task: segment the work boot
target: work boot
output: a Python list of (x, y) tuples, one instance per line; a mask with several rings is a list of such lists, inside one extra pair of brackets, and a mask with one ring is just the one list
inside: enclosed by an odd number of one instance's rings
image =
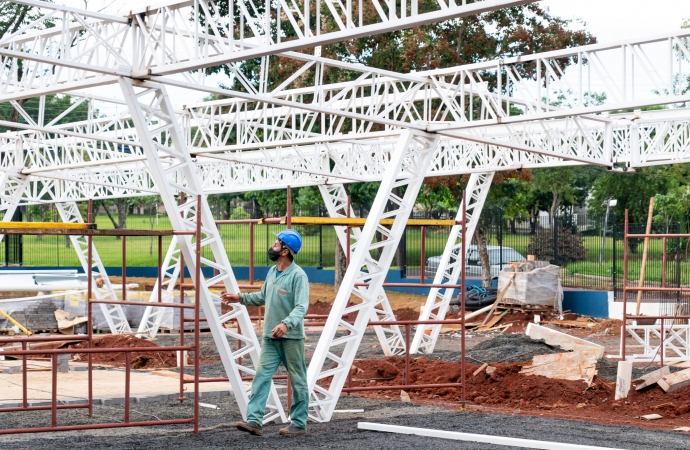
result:
[(283, 428), (279, 431), (279, 435), (305, 435), (307, 432), (306, 428), (300, 428), (292, 424), (285, 428)]
[(257, 423), (252, 421), (244, 422), (241, 421), (236, 423), (237, 429), (241, 431), (248, 432), (253, 435), (261, 436), (263, 435), (262, 426)]

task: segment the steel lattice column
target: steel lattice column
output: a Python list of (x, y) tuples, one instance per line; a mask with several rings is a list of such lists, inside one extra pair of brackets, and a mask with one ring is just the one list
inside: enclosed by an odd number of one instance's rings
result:
[[(117, 295), (113, 288), (101, 259), (94, 244), (92, 248), (92, 276), (95, 287), (93, 291), (96, 299), (117, 300)], [(119, 334), (132, 332), (121, 305), (100, 304), (101, 310), (112, 334)], [(65, 223), (84, 223), (83, 218), (75, 201), (68, 203), (57, 203), (56, 206), (62, 221)], [(88, 244), (86, 236), (81, 236), (71, 235), (70, 238), (72, 245), (85, 272), (88, 274)], [(102, 281), (102, 286), (98, 287), (98, 281), (99, 277)]]
[[(173, 301), (175, 283), (180, 273), (180, 251), (176, 235), (172, 238), (161, 267), (161, 297), (160, 301), (164, 303), (169, 303)], [(172, 308), (147, 306), (144, 312), (138, 331), (140, 336), (155, 337), (164, 319), (172, 317)], [(150, 297), (149, 302), (153, 303), (159, 301), (158, 296), (159, 283), (157, 280)]]
[[(0, 211), (5, 211), (1, 221), (6, 222), (11, 221), (17, 209), (19, 203), (23, 195), (25, 190), (29, 184), (29, 177), (20, 175), (15, 175), (8, 172), (0, 172), (0, 195), (2, 199), (2, 203), (0, 207)], [(2, 242), (5, 235), (0, 234), (0, 242)]]
[[(343, 184), (318, 185), (330, 217), (347, 217), (347, 194)], [(386, 326), (374, 326), (385, 356), (393, 356), (405, 353), (405, 341), (398, 325)], [(371, 317), (372, 321), (395, 321), (395, 316), (385, 292), (382, 287), (373, 308)], [(347, 249), (347, 226), (334, 226), (337, 237), (343, 249)], [(351, 230), (350, 243), (351, 250), (355, 247), (361, 235), (361, 229), (354, 226)], [(350, 217), (355, 217), (354, 212), (350, 207)]]
[[(349, 265), (308, 369), (308, 381), (310, 392), (310, 418), (319, 421), (328, 421), (332, 414), (377, 300), (387, 273), (415, 202), (433, 153), (438, 145), (438, 137), (415, 131), (404, 131), (399, 138), (396, 148), (389, 161), (378, 192), (365, 225), (362, 229), (359, 241), (351, 256)], [(402, 198), (392, 193), (396, 187), (405, 187), (405, 193)], [(388, 226), (379, 222), (384, 218), (394, 219), (392, 225)], [(351, 293), (359, 299), (350, 305)], [(365, 282), (369, 286), (356, 286)], [(354, 323), (350, 323), (349, 318), (354, 318)]]
[[(179, 235), (177, 241), (192, 278), (200, 292), (200, 302), (243, 417), (246, 419), (246, 409), (250, 392), (242, 380), (242, 375), (253, 375), (255, 371), (238, 363), (237, 358), (250, 357), (254, 368), (259, 366), (260, 346), (245, 306), (235, 304), (231, 312), (219, 317), (214, 305), (214, 299), (219, 300), (218, 296), (210, 293), (209, 286), (223, 282), (227, 291), (237, 293), (239, 289), (201, 184), (195, 169), (194, 163), (182, 137), (171, 102), (163, 86), (149, 82), (138, 83), (126, 78), (120, 78), (119, 82), (147, 159), (149, 168), (159, 190), (173, 229), (177, 231), (194, 231), (198, 214), (202, 220), (202, 251), (211, 252), (213, 260), (201, 255), (201, 265), (217, 270), (218, 275), (205, 279), (202, 271), (201, 279), (196, 279), (196, 266), (195, 249), (190, 235)], [(268, 410), (264, 420), (283, 422), (287, 421), (275, 387), (272, 386), (267, 406)], [(241, 333), (225, 329), (222, 322), (236, 319), (241, 329)], [(241, 340), (242, 344), (236, 352), (231, 351), (227, 336)], [(177, 192), (184, 195), (184, 201), (179, 206), (174, 198)], [(135, 91), (135, 83), (143, 91)], [(166, 156), (166, 162), (161, 161)]]
[[(470, 243), (480, 218), (481, 212), (494, 176), (494, 172), (472, 174), (466, 188), (466, 237)], [(462, 268), (462, 260), (457, 256), (461, 252), (462, 225), (456, 225), (452, 228), (437, 271), (432, 284), (457, 284)], [(419, 320), (445, 320), (449, 304), (453, 296), (454, 289), (450, 288), (443, 289), (431, 288)], [(410, 349), (410, 353), (416, 353), (421, 349), (426, 353), (432, 353), (442, 325), (419, 325), (416, 330)], [(460, 205), (455, 221), (462, 221), (462, 205)], [(431, 330), (429, 335), (425, 334), (426, 329)]]

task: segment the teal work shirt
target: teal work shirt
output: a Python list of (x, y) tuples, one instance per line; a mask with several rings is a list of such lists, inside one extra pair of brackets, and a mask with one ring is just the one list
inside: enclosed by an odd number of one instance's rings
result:
[(240, 294), (240, 302), (247, 306), (265, 306), (263, 337), (268, 338), (273, 338), (272, 331), (279, 323), (284, 323), (288, 329), (283, 338), (290, 339), (301, 339), (305, 337), (304, 328), (304, 317), (309, 307), (309, 285), (307, 276), (303, 269), (294, 262), (280, 274), (277, 270), (277, 266), (273, 266), (269, 271), (261, 290), (254, 293)]

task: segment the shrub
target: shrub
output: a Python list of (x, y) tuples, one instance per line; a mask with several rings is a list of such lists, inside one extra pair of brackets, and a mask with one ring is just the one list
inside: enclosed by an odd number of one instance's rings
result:
[(537, 260), (546, 261), (563, 265), (571, 262), (580, 261), (585, 261), (587, 258), (587, 252), (582, 235), (573, 233), (571, 228), (563, 228), (558, 230), (558, 240), (557, 244), (558, 250), (558, 261), (555, 260), (554, 249), (554, 233), (552, 229), (543, 229), (539, 230), (533, 235), (527, 248), (528, 254), (533, 254)]
[(239, 206), (238, 206), (233, 209), (231, 214), (230, 215), (230, 219), (233, 220), (245, 220), (250, 218), (250, 214), (245, 211), (243, 207)]

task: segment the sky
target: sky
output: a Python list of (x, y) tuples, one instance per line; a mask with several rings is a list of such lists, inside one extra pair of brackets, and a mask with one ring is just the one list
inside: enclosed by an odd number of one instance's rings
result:
[[(624, 0), (541, 0), (540, 4), (544, 7), (549, 8), (552, 14), (565, 18), (583, 20), (586, 27), (601, 43), (612, 42), (622, 39), (646, 36), (680, 28), (683, 20), (690, 19), (690, 0)], [(153, 0), (149, 1), (143, 0), (89, 0), (87, 4), (89, 10), (95, 11), (100, 10), (115, 14), (123, 14), (133, 7), (139, 7), (145, 3), (155, 4), (160, 2)], [(169, 89), (176, 106), (195, 103), (204, 97), (203, 93), (179, 89)], [(83, 9), (86, 3), (82, 0), (54, 0), (56, 2)], [(219, 76), (209, 84), (214, 85), (223, 80), (226, 76)], [(582, 28), (582, 24), (574, 24), (573, 28)]]

